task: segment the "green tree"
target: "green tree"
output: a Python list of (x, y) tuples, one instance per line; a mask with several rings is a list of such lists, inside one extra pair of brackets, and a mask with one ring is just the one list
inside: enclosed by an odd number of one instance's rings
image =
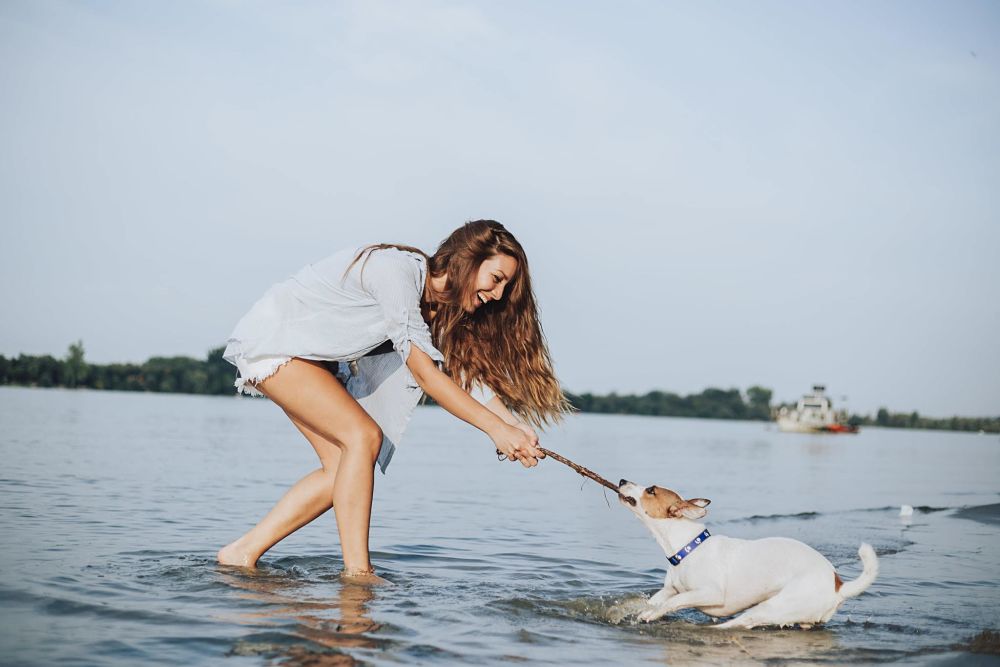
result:
[(206, 393), (221, 395), (230, 395), (235, 392), (234, 381), (236, 374), (235, 367), (223, 358), (224, 346), (220, 346), (209, 351), (204, 365), (206, 374)]
[(11, 360), (9, 372), (9, 381), (13, 383), (27, 386), (50, 387), (61, 386), (63, 377), (63, 362), (49, 355), (35, 356), (21, 354), (15, 359)]
[(749, 405), (749, 415), (751, 419), (769, 420), (771, 412), (770, 403), (773, 393), (770, 389), (755, 385), (748, 388), (746, 392)]
[(85, 361), (84, 356), (84, 349), (82, 340), (78, 340), (77, 342), (70, 344), (66, 358), (64, 362), (64, 372), (63, 381), (66, 387), (74, 388), (85, 384), (87, 379), (88, 366)]

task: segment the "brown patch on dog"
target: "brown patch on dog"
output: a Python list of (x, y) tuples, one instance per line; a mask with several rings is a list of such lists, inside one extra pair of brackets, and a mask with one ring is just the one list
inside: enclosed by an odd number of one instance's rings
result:
[(645, 513), (652, 518), (659, 519), (663, 519), (671, 517), (671, 511), (677, 503), (682, 502), (680, 496), (668, 489), (656, 486), (647, 487), (640, 495), (640, 502)]
[(652, 518), (658, 519), (673, 518), (678, 516), (679, 506), (685, 502), (679, 495), (668, 489), (657, 486), (652, 486), (647, 488), (641, 493), (640, 501), (646, 514)]
[(840, 588), (842, 587), (843, 583), (838, 574), (834, 571), (834, 578), (835, 592), (839, 592)]
[(646, 515), (655, 519), (680, 518), (697, 519), (707, 514), (702, 508), (710, 504), (710, 500), (702, 498), (693, 498), (687, 501), (673, 491), (659, 486), (646, 487), (640, 495), (639, 500)]

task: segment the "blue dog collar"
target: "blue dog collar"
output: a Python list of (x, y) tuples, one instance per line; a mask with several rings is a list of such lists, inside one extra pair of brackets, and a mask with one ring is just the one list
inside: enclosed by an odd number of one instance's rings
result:
[(668, 557), (668, 561), (673, 565), (676, 566), (686, 557), (711, 536), (707, 528), (673, 556)]

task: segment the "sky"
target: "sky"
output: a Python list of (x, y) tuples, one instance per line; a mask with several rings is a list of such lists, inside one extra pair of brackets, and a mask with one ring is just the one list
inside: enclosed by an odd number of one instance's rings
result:
[(580, 393), (698, 392), (707, 387), (769, 386), (778, 400), (794, 400), (815, 383), (825, 383), (836, 403), (861, 413), (887, 408), (933, 416), (1000, 415), (1000, 5), (990, 2), (381, 2), (210, 2), (158, 3), (4, 0), (0, 16), (0, 354), (64, 354), (70, 342), (82, 339), (90, 362), (142, 361), (152, 356), (203, 355), (224, 342), (239, 318), (270, 285), (340, 248), (374, 242), (412, 243), (429, 251), (463, 221), (490, 217), (504, 223), (525, 247), (556, 372), (567, 389)]

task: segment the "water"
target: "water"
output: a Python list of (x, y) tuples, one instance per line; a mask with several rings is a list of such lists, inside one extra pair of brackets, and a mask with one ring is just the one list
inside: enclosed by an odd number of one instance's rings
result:
[[(996, 658), (966, 652), (962, 647), (978, 632), (1000, 628), (1000, 505), (1000, 441), (996, 436), (868, 429), (856, 437), (781, 434), (760, 423), (583, 415), (544, 437), (543, 444), (616, 481), (620, 477), (713, 499), (706, 522), (713, 532), (743, 537), (783, 535), (805, 540), (831, 559), (845, 580), (858, 575), (857, 544), (868, 540), (880, 555), (881, 575), (868, 593), (846, 602), (824, 629), (712, 631), (708, 617), (690, 610), (649, 625), (635, 622), (642, 600), (661, 586), (666, 564), (662, 552), (641, 524), (600, 487), (551, 460), (532, 470), (497, 461), (487, 438), (436, 408), (419, 408), (386, 477), (377, 474), (371, 545), (376, 568), (396, 585), (373, 588), (340, 585), (336, 575), (342, 565), (332, 513), (322, 517), (266, 554), (257, 572), (216, 566), (213, 552), (252, 525), (293, 482), (318, 465), (309, 446), (277, 408), (266, 401), (215, 397), (0, 388), (0, 536), (0, 662), (19, 665), (118, 665), (157, 664), (294, 665), (501, 663), (597, 664), (786, 662), (963, 664)], [(918, 507), (910, 522), (898, 517), (901, 503)]]

